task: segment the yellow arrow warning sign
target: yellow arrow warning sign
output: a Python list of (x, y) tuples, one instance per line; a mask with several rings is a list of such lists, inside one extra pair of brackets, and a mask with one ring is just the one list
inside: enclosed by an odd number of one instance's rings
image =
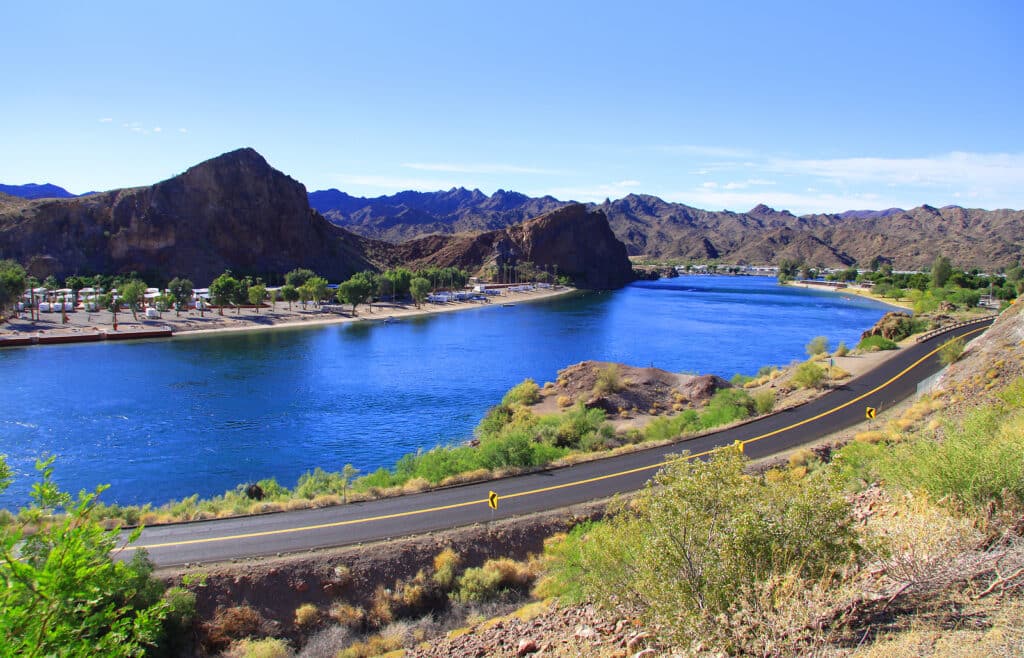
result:
[(876, 418), (877, 409), (870, 406), (866, 408), (866, 418), (870, 420)]
[(489, 491), (488, 498), (488, 506), (493, 510), (497, 510), (498, 508), (499, 497), (497, 493), (493, 491)]

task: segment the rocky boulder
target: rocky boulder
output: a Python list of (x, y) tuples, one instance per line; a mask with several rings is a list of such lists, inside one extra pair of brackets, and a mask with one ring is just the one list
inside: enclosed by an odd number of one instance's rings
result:
[(916, 331), (916, 324), (911, 315), (901, 312), (888, 312), (870, 329), (863, 332), (861, 338), (863, 339), (877, 335), (893, 341), (897, 342), (910, 335)]

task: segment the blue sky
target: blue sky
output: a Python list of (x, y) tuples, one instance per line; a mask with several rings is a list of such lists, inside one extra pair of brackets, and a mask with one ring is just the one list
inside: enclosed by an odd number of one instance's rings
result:
[(500, 188), (586, 201), (643, 192), (706, 209), (746, 210), (760, 202), (799, 213), (923, 204), (1024, 209), (1024, 49), (1018, 36), (1024, 13), (1020, 2), (587, 2), (411, 2), (212, 2), (138, 3), (92, 2), (6, 3), (0, 52), (5, 70), (0, 116), (0, 183), (53, 182), (75, 192), (150, 184), (223, 152), (248, 145), (312, 190), (335, 187), (359, 196), (466, 186), (491, 193)]

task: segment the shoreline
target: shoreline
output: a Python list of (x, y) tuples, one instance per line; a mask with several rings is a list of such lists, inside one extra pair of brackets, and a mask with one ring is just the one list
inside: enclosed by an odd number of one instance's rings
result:
[(42, 314), (41, 320), (12, 319), (0, 326), (0, 348), (7, 347), (163, 337), (171, 338), (212, 336), (218, 334), (319, 327), (356, 322), (374, 321), (385, 322), (388, 318), (401, 319), (426, 316), (457, 311), (540, 301), (577, 292), (573, 286), (518, 292), (503, 292), (489, 303), (469, 302), (423, 303), (419, 309), (412, 303), (381, 302), (363, 306), (355, 316), (350, 310), (328, 311), (311, 305), (304, 309), (296, 302), (289, 311), (288, 302), (273, 302), (257, 311), (251, 307), (243, 307), (236, 312), (228, 308), (222, 316), (216, 309), (201, 313), (193, 309), (179, 315), (167, 310), (160, 319), (133, 319), (130, 312), (118, 313), (118, 329), (114, 331), (111, 314), (106, 311), (93, 312), (75, 311), (67, 314), (68, 324), (63, 324), (59, 313)]
[(788, 281), (780, 285), (841, 294), (851, 294), (908, 312), (913, 315), (913, 306), (908, 302), (901, 300), (888, 300), (875, 296), (867, 289), (848, 285), (843, 288), (837, 288), (831, 285), (810, 283), (801, 281)]

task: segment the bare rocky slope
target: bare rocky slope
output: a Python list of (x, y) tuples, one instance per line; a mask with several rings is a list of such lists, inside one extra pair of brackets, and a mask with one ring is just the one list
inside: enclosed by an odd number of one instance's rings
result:
[(186, 275), (202, 286), (227, 269), (246, 274), (279, 274), (300, 266), (309, 267), (335, 280), (372, 266), (366, 255), (368, 241), (329, 223), (309, 207), (305, 186), (273, 168), (253, 149), (238, 149), (197, 165), (180, 175), (148, 187), (115, 190), (79, 198), (34, 200), (0, 205), (0, 257), (17, 259), (35, 276), (135, 272), (157, 279)]

